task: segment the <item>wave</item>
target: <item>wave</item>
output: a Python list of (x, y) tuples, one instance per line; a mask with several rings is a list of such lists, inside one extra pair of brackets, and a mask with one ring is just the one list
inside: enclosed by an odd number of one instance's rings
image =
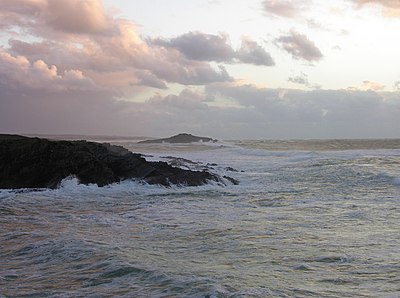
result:
[(394, 177), (393, 180), (392, 179), (394, 185), (399, 186), (400, 186), (400, 177)]

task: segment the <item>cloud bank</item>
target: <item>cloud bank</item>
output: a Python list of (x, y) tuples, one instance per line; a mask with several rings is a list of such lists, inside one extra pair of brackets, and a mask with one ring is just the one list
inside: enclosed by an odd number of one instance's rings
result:
[(254, 85), (235, 82), (212, 83), (199, 90), (187, 88), (178, 94), (152, 96), (143, 102), (131, 102), (119, 99), (119, 94), (112, 89), (99, 86), (80, 72), (72, 69), (62, 71), (42, 61), (31, 63), (23, 56), (12, 56), (3, 51), (0, 55), (0, 127), (3, 132), (45, 133), (54, 134), (79, 132), (89, 134), (136, 135), (164, 136), (174, 134), (183, 130), (227, 139), (244, 138), (308, 138), (369, 137), (393, 137), (398, 135), (400, 104), (400, 93), (381, 93), (371, 90), (317, 90), (307, 91), (284, 89), (261, 88)]

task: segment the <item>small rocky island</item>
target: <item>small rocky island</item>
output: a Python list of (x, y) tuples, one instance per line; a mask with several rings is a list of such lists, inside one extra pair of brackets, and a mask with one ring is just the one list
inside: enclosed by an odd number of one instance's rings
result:
[(128, 179), (133, 179), (150, 184), (157, 184), (167, 186), (175, 185), (196, 186), (203, 185), (213, 181), (222, 184), (228, 181), (233, 182), (230, 177), (222, 177), (206, 170), (200, 171), (195, 171), (174, 167), (165, 162), (148, 162), (139, 154), (133, 153), (120, 146), (83, 141), (59, 141), (15, 135), (0, 135), (0, 188), (5, 189), (28, 188), (57, 188), (63, 179), (72, 175), (77, 177), (82, 184), (95, 184), (102, 186)]
[(185, 133), (183, 133), (167, 138), (155, 139), (151, 140), (147, 140), (139, 142), (137, 143), (141, 144), (170, 143), (185, 143), (208, 142), (217, 142), (217, 140), (207, 137), (200, 137)]

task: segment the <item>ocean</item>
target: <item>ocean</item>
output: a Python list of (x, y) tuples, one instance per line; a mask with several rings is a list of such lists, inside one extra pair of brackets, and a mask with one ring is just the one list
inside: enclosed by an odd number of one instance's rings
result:
[(0, 297), (285, 297), (400, 297), (400, 140), (324, 140), (226, 141), (217, 143), (138, 145), (135, 139), (96, 138), (95, 141), (109, 141), (145, 155), (146, 159), (170, 161), (191, 169), (212, 168), (213, 172), (239, 179), (240, 185), (211, 184), (199, 187), (172, 187), (152, 186), (133, 181), (127, 181), (101, 188), (94, 185), (80, 185), (74, 177), (68, 177), (57, 190), (0, 190)]

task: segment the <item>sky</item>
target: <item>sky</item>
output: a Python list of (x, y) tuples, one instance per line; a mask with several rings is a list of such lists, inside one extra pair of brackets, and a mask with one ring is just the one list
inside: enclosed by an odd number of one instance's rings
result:
[(224, 139), (399, 138), (400, 131), (400, 1), (396, 0), (190, 0), (0, 0), (0, 133), (41, 134), (72, 134), (163, 137), (183, 132)]

